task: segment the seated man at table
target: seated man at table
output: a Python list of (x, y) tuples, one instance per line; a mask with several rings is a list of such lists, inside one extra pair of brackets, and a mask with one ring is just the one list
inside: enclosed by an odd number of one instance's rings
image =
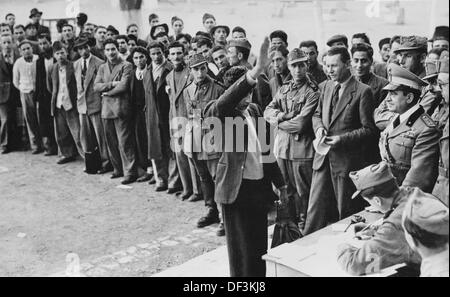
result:
[(362, 196), (373, 208), (385, 214), (382, 224), (375, 230), (367, 226), (361, 224), (355, 225), (355, 231), (361, 230), (357, 235), (369, 238), (359, 249), (347, 243), (342, 244), (338, 248), (338, 264), (348, 273), (354, 275), (364, 275), (378, 272), (386, 268), (394, 265), (403, 263), (416, 265), (420, 265), (420, 256), (410, 248), (406, 240), (402, 225), (402, 214), (408, 199), (418, 191), (422, 192), (417, 188), (399, 188), (393, 175), (386, 163), (382, 162), (381, 163), (369, 166), (359, 171), (350, 173), (350, 177), (355, 185), (357, 190), (352, 197)]

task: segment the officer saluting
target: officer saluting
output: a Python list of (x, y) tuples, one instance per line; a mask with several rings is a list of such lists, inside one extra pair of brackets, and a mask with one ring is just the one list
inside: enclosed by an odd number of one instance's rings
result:
[(422, 87), (426, 85), (426, 82), (422, 80), (411, 72), (395, 64), (388, 65), (388, 74), (390, 83), (383, 89), (389, 91), (389, 95), (387, 99), (387, 104), (390, 111), (400, 114), (393, 118), (385, 130), (382, 132), (379, 144), (381, 156), (383, 161), (387, 162), (397, 180), (399, 185), (404, 186), (418, 187), (426, 192), (431, 192), (437, 177), (438, 171), (439, 147), (439, 133), (433, 120), (425, 112), (422, 106), (417, 104), (420, 97)]

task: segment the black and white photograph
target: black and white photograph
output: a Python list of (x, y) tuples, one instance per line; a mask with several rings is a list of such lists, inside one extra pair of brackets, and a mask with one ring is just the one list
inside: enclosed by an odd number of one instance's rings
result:
[(449, 277), (449, 2), (442, 0), (0, 0), (0, 277), (101, 278), (121, 277), (146, 278), (156, 284), (170, 278), (166, 290), (178, 296), (224, 296), (276, 294), (276, 278), (321, 277)]

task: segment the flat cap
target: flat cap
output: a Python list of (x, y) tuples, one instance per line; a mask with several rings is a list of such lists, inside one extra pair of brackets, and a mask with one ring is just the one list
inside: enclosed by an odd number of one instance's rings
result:
[(106, 28), (106, 30), (111, 32), (115, 35), (119, 35), (119, 32), (114, 26), (110, 25)]
[(395, 179), (388, 165), (384, 162), (381, 162), (378, 164), (371, 165), (363, 169), (356, 171), (350, 172), (349, 176), (355, 185), (357, 191), (352, 195), (352, 199), (356, 198), (362, 191)]
[(196, 67), (198, 66), (206, 63), (207, 64), (208, 62), (205, 57), (201, 53), (197, 53), (192, 56), (189, 61), (189, 67), (191, 68)]
[(308, 61), (308, 58), (303, 51), (298, 48), (294, 48), (288, 55), (287, 60), (289, 65), (292, 65), (299, 62), (304, 62)]
[(403, 216), (403, 220), (408, 219), (422, 229), (433, 234), (440, 235), (449, 235), (449, 208), (440, 200), (430, 194), (424, 192), (417, 188), (415, 188), (405, 206)]
[(396, 53), (403, 51), (411, 51), (416, 50), (423, 51), (427, 52), (427, 39), (426, 37), (416, 36), (401, 36), (400, 39), (400, 47), (393, 51)]
[(449, 41), (449, 26), (437, 26), (435, 29), (432, 39), (430, 41), (432, 42), (438, 40), (445, 40)]
[(425, 86), (429, 84), (417, 76), (413, 73), (394, 63), (389, 63), (387, 70), (388, 74), (389, 84), (383, 88), (383, 90), (392, 91), (396, 90), (402, 86), (406, 86), (417, 90), (421, 90)]
[(203, 23), (205, 23), (205, 21), (209, 19), (214, 19), (212, 20), (216, 21), (215, 17), (211, 14), (209, 13), (205, 13), (202, 18)]
[(339, 34), (337, 35), (335, 35), (328, 39), (327, 43), (326, 43), (330, 48), (334, 43), (339, 42), (343, 42), (348, 48), (348, 39), (345, 35)]
[(228, 44), (229, 47), (239, 47), (244, 48), (249, 50), (251, 49), (251, 45), (247, 38), (239, 38), (235, 39), (231, 39)]
[(212, 43), (212, 39), (211, 34), (207, 33), (208, 32), (199, 31), (195, 34), (195, 38), (196, 37), (200, 39), (206, 39), (211, 41)]

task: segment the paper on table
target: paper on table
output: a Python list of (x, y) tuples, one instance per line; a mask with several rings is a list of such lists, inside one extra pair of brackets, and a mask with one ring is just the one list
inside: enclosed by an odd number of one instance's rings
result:
[(313, 145), (316, 152), (321, 155), (327, 155), (330, 149), (330, 146), (327, 144), (325, 142), (326, 135), (324, 135), (320, 138), (316, 138), (313, 142)]
[(272, 257), (279, 258), (286, 258), (293, 259), (299, 261), (308, 257), (315, 253), (315, 250), (311, 247), (303, 247), (298, 245), (287, 243), (285, 243), (275, 248), (268, 250), (268, 255)]
[(333, 232), (345, 232), (346, 228), (347, 230), (348, 224), (342, 224), (336, 223), (331, 226)]

